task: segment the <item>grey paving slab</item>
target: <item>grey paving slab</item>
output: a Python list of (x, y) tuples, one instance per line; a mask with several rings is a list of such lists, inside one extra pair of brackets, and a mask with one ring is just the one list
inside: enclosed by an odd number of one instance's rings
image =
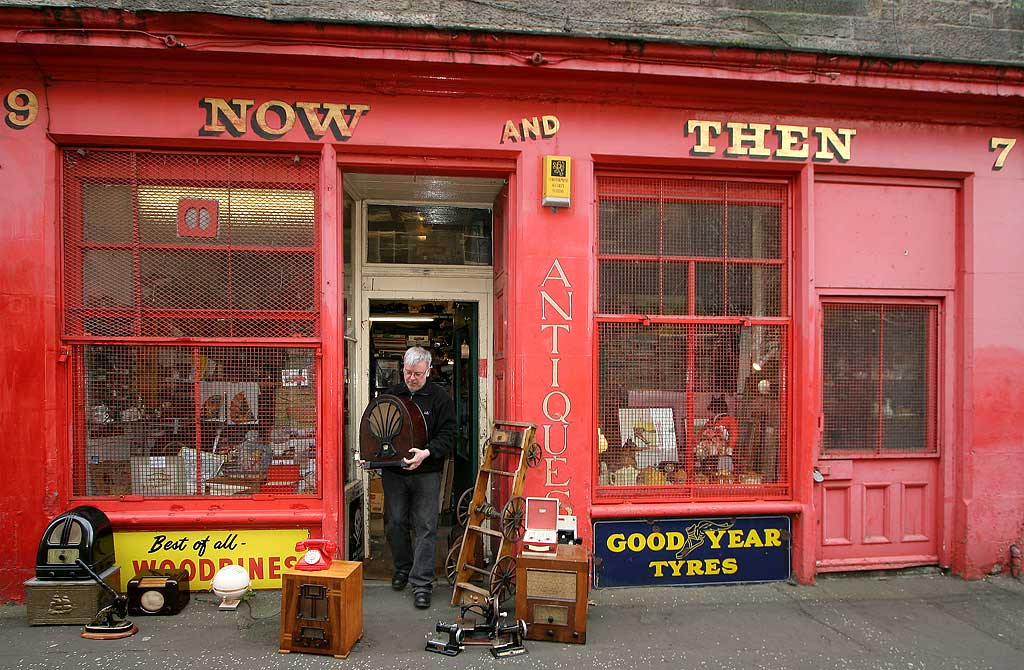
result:
[(1024, 667), (1024, 583), (1005, 576), (970, 582), (932, 570), (907, 574), (823, 577), (813, 587), (784, 583), (693, 588), (637, 588), (592, 591), (586, 646), (527, 641), (526, 656), (494, 660), (483, 647), (470, 647), (454, 659), (424, 651), (425, 642), (438, 620), (452, 621), (458, 612), (447, 604), (451, 591), (438, 587), (431, 611), (414, 610), (409, 592), (394, 593), (386, 582), (367, 581), (364, 593), (364, 635), (347, 659), (301, 654), (277, 654), (280, 600), (278, 592), (263, 591), (234, 614), (217, 611), (213, 595), (198, 592), (183, 613), (169, 617), (134, 618), (141, 632), (118, 642), (82, 640), (77, 626), (27, 626), (24, 606), (0, 606), (0, 667), (20, 670), (89, 668), (166, 670), (224, 668), (367, 670), (464, 669), (507, 667), (548, 669), (799, 670), (1012, 670)]

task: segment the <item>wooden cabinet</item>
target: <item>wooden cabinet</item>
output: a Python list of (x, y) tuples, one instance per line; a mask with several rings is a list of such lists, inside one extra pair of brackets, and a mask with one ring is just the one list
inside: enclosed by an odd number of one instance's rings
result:
[(589, 554), (582, 545), (557, 545), (557, 551), (550, 556), (521, 554), (517, 562), (517, 580), (516, 607), (517, 617), (527, 623), (527, 639), (586, 644), (587, 609), (589, 586)]
[(362, 562), (334, 561), (328, 569), (320, 571), (285, 570), (282, 574), (281, 624), (279, 649), (280, 653), (297, 652), (322, 654), (345, 658), (357, 640), (362, 637), (363, 629), (362, 597), (363, 593)]

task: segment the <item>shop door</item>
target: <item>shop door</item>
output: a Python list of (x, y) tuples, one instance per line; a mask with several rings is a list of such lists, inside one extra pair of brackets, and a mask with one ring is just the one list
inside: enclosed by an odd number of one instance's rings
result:
[(954, 416), (955, 392), (957, 357), (954, 346), (958, 257), (962, 257), (959, 223), (962, 195), (959, 181), (890, 175), (819, 174), (814, 186), (813, 270), (820, 308), (816, 315), (818, 330), (819, 448), (816, 453), (814, 499), (819, 535), (817, 571), (867, 570), (948, 562), (950, 509), (943, 506), (944, 492), (952, 483), (945, 455), (956, 449)]
[(934, 300), (825, 300), (822, 305), (822, 447), (816, 470), (816, 500), (821, 530), (818, 571), (830, 571), (894, 568), (939, 563), (940, 497), (941, 468), (938, 407), (941, 304)]

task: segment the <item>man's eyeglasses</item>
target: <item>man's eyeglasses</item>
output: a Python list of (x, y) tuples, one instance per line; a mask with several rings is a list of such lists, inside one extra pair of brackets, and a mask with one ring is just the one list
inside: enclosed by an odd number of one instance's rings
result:
[(410, 376), (416, 378), (421, 378), (427, 375), (427, 371), (419, 372), (408, 370), (406, 370), (405, 373), (406, 376)]

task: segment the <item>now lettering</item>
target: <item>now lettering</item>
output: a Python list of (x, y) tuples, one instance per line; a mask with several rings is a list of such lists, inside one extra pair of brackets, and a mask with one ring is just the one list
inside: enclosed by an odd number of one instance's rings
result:
[(298, 101), (290, 104), (281, 100), (269, 100), (257, 106), (254, 99), (234, 98), (230, 100), (216, 97), (204, 97), (199, 103), (206, 113), (205, 123), (199, 130), (200, 136), (214, 136), (226, 133), (239, 138), (251, 129), (263, 139), (278, 139), (292, 130), (298, 120), (310, 140), (320, 140), (329, 130), (337, 141), (346, 141), (351, 138), (359, 121), (370, 109), (369, 105), (340, 103)]

